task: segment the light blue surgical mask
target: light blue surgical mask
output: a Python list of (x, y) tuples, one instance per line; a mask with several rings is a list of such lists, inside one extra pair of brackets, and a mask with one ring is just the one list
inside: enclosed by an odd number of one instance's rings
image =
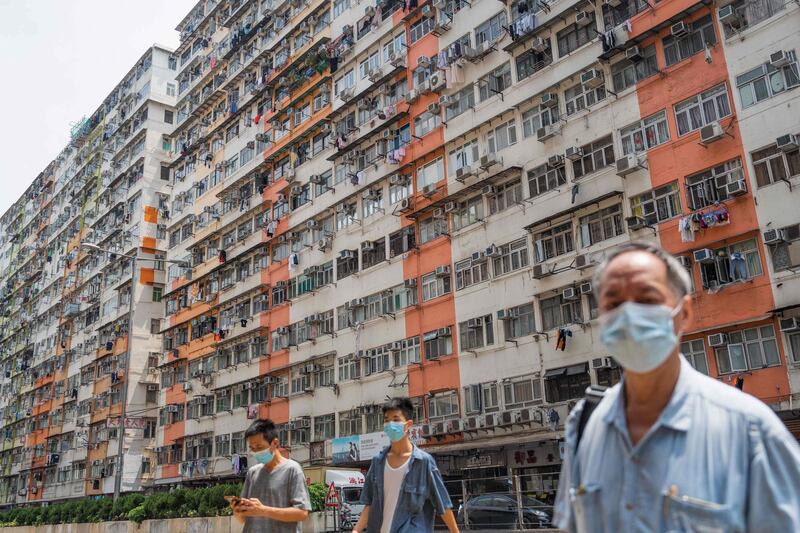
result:
[(683, 301), (675, 309), (662, 305), (644, 304), (628, 301), (611, 311), (600, 315), (600, 341), (623, 368), (632, 372), (641, 373), (651, 372), (660, 366), (675, 349), (678, 343), (678, 337), (674, 331), (673, 318), (681, 311)]
[(274, 458), (274, 453), (268, 449), (259, 452), (255, 452), (253, 455), (256, 461), (262, 464), (267, 464), (271, 463)]
[(391, 442), (396, 442), (402, 439), (405, 435), (405, 423), (394, 421), (389, 422), (385, 422), (383, 430)]

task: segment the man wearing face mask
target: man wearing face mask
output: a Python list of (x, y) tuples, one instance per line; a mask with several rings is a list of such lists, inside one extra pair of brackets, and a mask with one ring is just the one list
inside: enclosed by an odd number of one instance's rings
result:
[(409, 439), (409, 431), (413, 423), (413, 406), (408, 398), (392, 398), (382, 408), (384, 419), (384, 432), (392, 443), (373, 459), (365, 480), (361, 501), (365, 507), (352, 533), (424, 533), (433, 532), (435, 514), (439, 515), (447, 526), (450, 533), (459, 533), (452, 509), (452, 504), (435, 461), (429, 454), (418, 449)]
[(283, 457), (279, 448), (278, 430), (270, 419), (256, 420), (245, 432), (245, 437), (256, 464), (248, 470), (240, 498), (231, 502), (235, 518), (244, 525), (243, 533), (301, 533), (303, 522), (312, 508), (302, 468), (296, 461)]
[(615, 250), (596, 271), (594, 279), (600, 314), (600, 341), (625, 371), (622, 382), (609, 390), (578, 430), (587, 401), (581, 401), (569, 416), (566, 433), (566, 457), (562, 466), (555, 518), (557, 526), (570, 532), (800, 532), (800, 446), (770, 408), (755, 398), (694, 370), (678, 351), (680, 335), (686, 331), (692, 316), (691, 282), (688, 273), (676, 259), (659, 248), (645, 243), (632, 243)]

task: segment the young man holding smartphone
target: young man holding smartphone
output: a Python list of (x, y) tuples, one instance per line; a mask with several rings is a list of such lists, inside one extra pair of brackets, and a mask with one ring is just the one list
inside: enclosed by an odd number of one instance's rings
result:
[(447, 526), (450, 533), (458, 533), (458, 527), (452, 511), (452, 504), (435, 461), (430, 454), (418, 449), (409, 439), (409, 431), (413, 423), (413, 406), (408, 398), (393, 398), (383, 405), (384, 431), (392, 444), (374, 458), (367, 474), (361, 500), (365, 507), (353, 532), (385, 533), (425, 533), (433, 531), (435, 515), (439, 515)]
[(302, 467), (297, 462), (282, 456), (279, 447), (278, 431), (271, 419), (256, 420), (245, 433), (249, 448), (257, 463), (248, 470), (240, 498), (231, 498), (231, 505), (236, 519), (244, 525), (243, 533), (302, 533), (302, 524), (311, 510), (311, 504)]

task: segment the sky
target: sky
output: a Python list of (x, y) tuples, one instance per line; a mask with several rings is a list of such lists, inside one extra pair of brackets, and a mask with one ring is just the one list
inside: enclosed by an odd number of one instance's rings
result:
[(5, 102), (0, 119), (0, 214), (4, 213), (25, 191), (28, 186), (67, 143), (71, 124), (92, 113), (153, 42), (175, 49), (178, 43), (178, 35), (174, 28), (193, 7), (197, 0), (0, 0), (0, 65), (3, 81), (0, 85), (0, 101)]

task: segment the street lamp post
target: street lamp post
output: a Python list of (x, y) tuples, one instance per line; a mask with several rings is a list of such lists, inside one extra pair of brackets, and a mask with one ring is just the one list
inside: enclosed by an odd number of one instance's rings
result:
[[(129, 299), (128, 319), (124, 369), (122, 389), (120, 417), (118, 433), (118, 446), (117, 455), (118, 459), (115, 471), (115, 478), (113, 498), (115, 502), (120, 497), (124, 464), (124, 444), (126, 424), (128, 386), (130, 378), (129, 373), (130, 368), (131, 350), (133, 330), (133, 304), (136, 279), (137, 260), (146, 260), (178, 264), (188, 269), (187, 262), (162, 259), (139, 258), (135, 255), (116, 254), (131, 260), (131, 285)], [(105, 249), (91, 243), (82, 243), (82, 247), (93, 249), (108, 254), (115, 254), (115, 252)]]

